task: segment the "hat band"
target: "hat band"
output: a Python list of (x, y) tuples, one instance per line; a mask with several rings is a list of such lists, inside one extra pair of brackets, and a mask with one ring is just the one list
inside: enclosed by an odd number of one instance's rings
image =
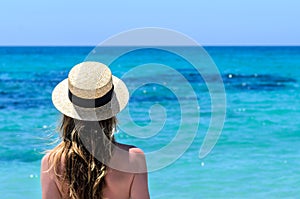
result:
[(114, 87), (112, 84), (112, 88), (103, 96), (99, 98), (91, 99), (87, 99), (81, 98), (73, 94), (72, 93), (69, 89), (68, 92), (68, 96), (71, 102), (76, 105), (81, 107), (88, 108), (95, 108), (100, 107), (106, 104), (110, 101), (111, 101), (112, 97), (113, 89), (114, 91)]

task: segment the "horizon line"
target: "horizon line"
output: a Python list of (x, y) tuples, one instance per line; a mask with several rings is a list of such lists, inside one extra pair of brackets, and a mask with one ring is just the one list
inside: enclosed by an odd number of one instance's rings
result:
[(146, 47), (156, 47), (154, 46), (160, 47), (158, 46), (165, 47), (300, 47), (300, 44), (270, 44), (245, 44), (208, 44), (204, 45), (159, 45), (131, 45), (111, 45), (107, 46), (103, 45), (104, 46), (92, 45), (0, 45), (1, 49), (3, 47), (95, 47), (133, 47), (137, 46)]

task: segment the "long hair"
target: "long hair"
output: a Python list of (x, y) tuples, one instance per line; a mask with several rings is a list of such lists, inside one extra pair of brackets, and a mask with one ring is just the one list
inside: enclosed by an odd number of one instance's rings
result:
[(48, 170), (53, 169), (55, 175), (58, 181), (67, 187), (64, 191), (63, 195), (69, 198), (75, 199), (98, 198), (103, 198), (103, 189), (105, 186), (105, 182), (104, 178), (107, 172), (107, 167), (105, 163), (108, 163), (112, 155), (113, 149), (113, 145), (115, 142), (113, 134), (116, 126), (116, 116), (109, 119), (100, 121), (84, 121), (76, 120), (67, 116), (63, 115), (62, 121), (60, 127), (62, 142), (52, 150), (50, 152), (48, 161), (50, 166)]

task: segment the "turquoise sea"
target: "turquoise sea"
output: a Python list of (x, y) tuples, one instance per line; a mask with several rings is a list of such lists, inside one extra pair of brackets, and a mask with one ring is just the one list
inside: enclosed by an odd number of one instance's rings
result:
[[(200, 109), (186, 109), (189, 119), (184, 124), (179, 123), (183, 108), (190, 103), (191, 97), (188, 91), (181, 101), (173, 91), (182, 88), (182, 81), (172, 81), (172, 75), (162, 73), (152, 67), (123, 80), (130, 86), (143, 80), (145, 84), (136, 89), (132, 94), (129, 104), (131, 117), (130, 121), (123, 117), (119, 117), (120, 129), (116, 136), (119, 142), (136, 145), (144, 150), (146, 154), (156, 151), (170, 143), (175, 136), (178, 128), (182, 128), (187, 137), (196, 133), (192, 143), (176, 161), (163, 168), (149, 172), (149, 186), (151, 198), (164, 198), (168, 199), (187, 198), (195, 199), (202, 198), (299, 198), (300, 194), (300, 53), (300, 47), (204, 47), (218, 67), (225, 86), (227, 106), (224, 127), (217, 143), (211, 152), (203, 159), (199, 159), (199, 150), (207, 130), (211, 115), (211, 105), (209, 92), (201, 76), (193, 69), (189, 63), (172, 55), (151, 48), (125, 56), (111, 64), (111, 69), (116, 76), (120, 77), (136, 66), (149, 63), (159, 63), (170, 66), (182, 76), (194, 90)], [(58, 137), (55, 130), (60, 115), (51, 103), (51, 93), (56, 84), (67, 77), (68, 72), (72, 66), (85, 60), (86, 56), (92, 51), (94, 47), (0, 47), (0, 197), (12, 199), (41, 198), (40, 175), (40, 161), (44, 150), (53, 147), (53, 141)], [(151, 123), (151, 117), (160, 120), (164, 116), (159, 112), (149, 113), (150, 108), (155, 103), (165, 108), (166, 116), (162, 129)], [(125, 129), (135, 129), (133, 121), (146, 131), (126, 133)], [(200, 125), (196, 132), (191, 131), (191, 126), (198, 122), (197, 114), (200, 110)], [(187, 144), (183, 138), (182, 142), (177, 142), (173, 153), (179, 153), (182, 145)], [(164, 83), (160, 85), (151, 82), (158, 79)], [(148, 132), (152, 132), (151, 136), (142, 136)], [(170, 89), (169, 84), (172, 84), (174, 90)]]

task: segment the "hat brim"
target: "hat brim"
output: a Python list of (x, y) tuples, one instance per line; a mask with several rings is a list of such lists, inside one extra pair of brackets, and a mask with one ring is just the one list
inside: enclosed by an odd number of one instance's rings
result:
[(97, 121), (104, 120), (110, 118), (114, 116), (126, 107), (129, 97), (129, 93), (127, 88), (124, 82), (118, 78), (112, 75), (113, 86), (114, 84), (114, 89), (111, 101), (104, 105), (100, 107), (94, 108), (84, 108), (73, 104), (70, 100), (68, 96), (68, 78), (59, 83), (54, 89), (52, 93), (52, 101), (55, 107), (62, 113), (67, 116), (80, 120), (93, 121)]

